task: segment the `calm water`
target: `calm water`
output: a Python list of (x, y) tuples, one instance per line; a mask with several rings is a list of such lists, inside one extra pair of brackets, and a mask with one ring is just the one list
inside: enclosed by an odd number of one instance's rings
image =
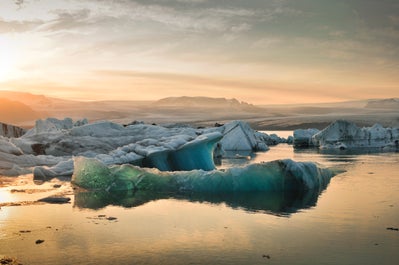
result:
[[(33, 184), (30, 176), (19, 178), (12, 186), (0, 188), (0, 202), (29, 201), (44, 197), (54, 192), (53, 184), (63, 184), (56, 192), (70, 195), (73, 203), (62, 205), (48, 205), (2, 206), (0, 210), (0, 256), (4, 255), (16, 257), (23, 264), (230, 264), (399, 264), (399, 231), (385, 229), (399, 227), (399, 153), (361, 154), (321, 154), (313, 150), (297, 152), (290, 145), (281, 144), (264, 153), (248, 154), (223, 161), (222, 167), (285, 158), (291, 158), (298, 161), (311, 161), (347, 170), (332, 179), (328, 187), (320, 195), (310, 192), (303, 194), (220, 194), (216, 195), (202, 194), (165, 194), (123, 193), (119, 194), (87, 193), (73, 191), (68, 182), (57, 180), (37, 186)], [(41, 244), (34, 244), (37, 239), (46, 240)], [(16, 192), (22, 187), (26, 187), (26, 192)]]

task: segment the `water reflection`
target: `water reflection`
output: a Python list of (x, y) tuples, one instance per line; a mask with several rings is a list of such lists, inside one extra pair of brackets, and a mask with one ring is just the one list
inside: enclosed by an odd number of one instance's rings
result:
[(382, 155), (392, 153), (398, 153), (398, 150), (385, 149), (381, 148), (355, 148), (342, 150), (338, 149), (329, 149), (307, 148), (294, 148), (293, 150), (295, 155), (302, 155), (309, 156), (322, 155), (323, 158), (330, 162), (339, 163), (349, 163), (358, 162), (362, 155)]
[(219, 168), (226, 168), (240, 166), (244, 166), (249, 164), (253, 161), (256, 156), (256, 153), (252, 151), (248, 151), (244, 150), (245, 151), (225, 151), (223, 155), (223, 158), (219, 158), (219, 159), (215, 161), (215, 165)]
[[(237, 209), (255, 213), (262, 213), (288, 217), (292, 214), (304, 209), (316, 206), (318, 198), (321, 192), (318, 190), (314, 190), (287, 192), (244, 192), (222, 193), (158, 193), (142, 191), (134, 191), (133, 190), (120, 192), (92, 191), (75, 191), (75, 199), (74, 206), (80, 208), (87, 208), (97, 210), (105, 207), (109, 205), (127, 207), (125, 208), (138, 207), (152, 201), (163, 199), (171, 199), (184, 200), (192, 202), (208, 203), (217, 205), (224, 204), (233, 209)], [(328, 186), (322, 188), (323, 190)]]
[(353, 156), (362, 155), (372, 154), (385, 153), (398, 153), (399, 151), (398, 149), (394, 148), (370, 148), (372, 147), (365, 148), (361, 148), (339, 149), (330, 149), (308, 148), (302, 148), (294, 147), (294, 153), (315, 154), (315, 153), (319, 154), (336, 155), (349, 155)]

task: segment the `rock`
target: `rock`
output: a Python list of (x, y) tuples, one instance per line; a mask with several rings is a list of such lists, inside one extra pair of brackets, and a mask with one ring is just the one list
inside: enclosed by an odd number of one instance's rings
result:
[(37, 200), (40, 202), (44, 202), (54, 204), (61, 204), (68, 203), (70, 202), (70, 198), (66, 197), (61, 197), (52, 196), (44, 198)]
[(1, 258), (0, 259), (0, 264), (3, 265), (22, 265), (22, 264), (18, 262), (16, 258), (12, 257), (3, 257)]
[(39, 239), (34, 242), (37, 244), (41, 244), (46, 240), (44, 240)]

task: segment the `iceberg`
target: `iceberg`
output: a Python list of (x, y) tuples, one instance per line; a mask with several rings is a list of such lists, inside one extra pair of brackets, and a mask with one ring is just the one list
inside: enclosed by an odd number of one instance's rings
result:
[(11, 142), (8, 140), (10, 139), (2, 136), (0, 136), (0, 152), (5, 153), (6, 153), (18, 156), (23, 154), (22, 150), (16, 146)]
[(385, 128), (379, 124), (375, 124), (374, 126), (360, 128), (350, 121), (338, 120), (333, 123), (318, 133), (312, 136), (312, 142), (321, 149), (339, 149), (343, 150), (345, 149), (368, 148), (378, 148), (399, 150), (399, 128)]
[(109, 191), (140, 190), (154, 192), (209, 192), (213, 193), (228, 192), (245, 192), (260, 191), (265, 192), (286, 191), (321, 190), (325, 188), (330, 180), (337, 172), (327, 168), (323, 168), (312, 162), (295, 162), (289, 159), (279, 160), (263, 163), (253, 164), (243, 167), (231, 168), (224, 170), (218, 170), (206, 171), (202, 170), (180, 171), (162, 171), (152, 168), (143, 168), (135, 166), (129, 164), (109, 166), (94, 158), (74, 157), (74, 170), (72, 178), (72, 183), (88, 190), (105, 190)]
[(0, 121), (0, 136), (9, 137), (19, 137), (23, 135), (26, 132), (25, 129), (13, 125), (2, 123)]
[(247, 150), (258, 151), (266, 151), (269, 149), (266, 143), (266, 141), (270, 139), (268, 135), (255, 131), (250, 127), (248, 123), (241, 121), (233, 121), (215, 129), (223, 134), (223, 137), (220, 142), (221, 146), (224, 150), (233, 151), (243, 151)]
[(187, 126), (172, 126), (168, 127), (139, 123), (133, 123), (125, 126), (107, 121), (102, 121), (90, 123), (85, 119), (75, 122), (69, 118), (61, 120), (53, 118), (38, 120), (34, 127), (18, 138), (0, 139), (2, 143), (0, 150), (0, 173), (5, 174), (9, 172), (15, 175), (33, 172), (36, 177), (44, 179), (59, 176), (71, 176), (73, 171), (72, 156), (79, 156), (95, 158), (108, 165), (123, 164), (130, 164), (145, 167), (152, 167), (164, 171), (190, 170), (194, 169), (211, 170), (215, 169), (214, 158), (219, 159), (225, 154), (224, 150), (232, 150), (237, 151), (244, 150), (259, 151), (268, 149), (268, 143), (274, 143), (281, 140), (277, 137), (267, 135), (253, 130), (246, 122), (234, 121), (218, 127), (197, 129)]
[(314, 128), (309, 128), (311, 129), (300, 129), (294, 130), (293, 135), (293, 143), (294, 147), (298, 148), (307, 147), (313, 147), (314, 145), (314, 143), (312, 141), (312, 137), (319, 132), (321, 132), (319, 130)]

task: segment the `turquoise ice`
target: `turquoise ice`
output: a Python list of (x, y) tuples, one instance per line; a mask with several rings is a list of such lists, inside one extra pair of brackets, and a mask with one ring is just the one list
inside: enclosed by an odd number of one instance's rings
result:
[(127, 164), (121, 165), (108, 166), (95, 158), (74, 157), (74, 173), (72, 177), (72, 182), (81, 187), (90, 190), (107, 190), (111, 191), (130, 190), (164, 191), (173, 192), (187, 191), (202, 192), (227, 192), (250, 191), (288, 191), (317, 189), (321, 190), (325, 188), (331, 179), (337, 172), (330, 169), (321, 167), (314, 163), (310, 162), (296, 162), (289, 159), (270, 161), (272, 162), (252, 164), (245, 167), (237, 167), (224, 170), (216, 170), (206, 171), (202, 170), (180, 171), (163, 171), (153, 168), (143, 168)]

